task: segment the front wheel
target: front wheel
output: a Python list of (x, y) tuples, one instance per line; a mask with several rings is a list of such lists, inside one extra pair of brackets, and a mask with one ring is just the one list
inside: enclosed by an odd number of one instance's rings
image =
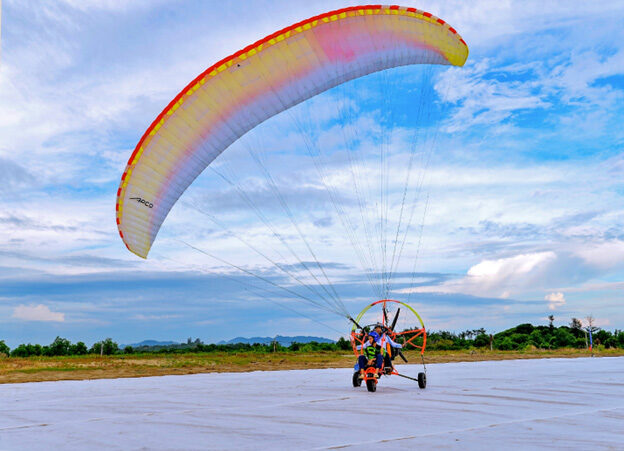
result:
[(426, 386), (426, 374), (422, 372), (418, 373), (418, 384), (421, 389), (424, 389)]
[(352, 380), (353, 384), (353, 387), (360, 387), (362, 383), (362, 378), (361, 380), (359, 372), (354, 372)]
[(366, 385), (369, 392), (375, 392), (376, 390), (376, 380), (372, 379), (370, 379), (366, 381)]

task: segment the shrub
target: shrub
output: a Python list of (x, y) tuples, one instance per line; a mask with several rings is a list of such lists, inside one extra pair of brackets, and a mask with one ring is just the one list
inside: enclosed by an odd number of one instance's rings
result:
[(454, 344), (453, 340), (449, 339), (440, 339), (431, 344), (433, 349), (442, 350), (453, 350), (454, 348)]

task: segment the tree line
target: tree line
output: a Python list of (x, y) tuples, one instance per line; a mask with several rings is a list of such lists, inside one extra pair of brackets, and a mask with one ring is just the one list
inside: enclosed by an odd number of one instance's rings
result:
[(11, 350), (4, 340), (0, 340), (0, 355), (15, 357), (45, 356), (49, 357), (58, 356), (103, 355), (115, 355), (149, 353), (161, 353), (165, 354), (199, 352), (211, 353), (216, 352), (228, 353), (247, 352), (265, 353), (274, 352), (299, 352), (304, 353), (309, 352), (351, 350), (350, 341), (341, 337), (336, 343), (321, 343), (313, 341), (306, 343), (292, 343), (288, 346), (284, 346), (276, 342), (267, 344), (256, 343), (252, 344), (245, 343), (225, 344), (205, 344), (198, 339), (185, 343), (169, 345), (147, 346), (136, 347), (126, 346), (122, 349), (119, 345), (110, 338), (95, 343), (89, 348), (82, 342), (72, 343), (65, 338), (57, 337), (50, 345), (28, 344), (21, 344)]
[[(12, 350), (5, 344), (4, 340), (0, 340), (0, 354), (13, 357), (48, 356), (113, 355), (144, 353), (160, 353), (217, 352), (226, 353), (249, 352), (263, 353), (278, 352), (292, 352), (347, 351), (351, 349), (351, 342), (342, 336), (336, 343), (292, 343), (287, 347), (276, 342), (268, 344), (249, 344), (245, 343), (225, 344), (204, 344), (200, 339), (190, 340), (185, 343), (163, 346), (144, 346), (137, 348), (128, 345), (122, 349), (110, 338), (94, 343), (90, 348), (82, 342), (72, 343), (65, 338), (57, 337), (50, 345), (28, 344), (21, 344)], [(446, 331), (434, 331), (427, 334), (427, 350), (465, 350), (483, 348), (489, 348), (495, 350), (521, 350), (534, 349), (587, 348), (589, 344), (587, 331), (578, 319), (573, 318), (569, 325), (556, 327), (553, 324), (554, 319), (551, 315), (549, 325), (522, 324), (495, 334), (487, 334), (484, 328), (463, 331), (458, 333)], [(591, 326), (594, 347), (624, 348), (624, 331), (617, 330), (613, 332)], [(423, 344), (421, 339), (415, 344)]]

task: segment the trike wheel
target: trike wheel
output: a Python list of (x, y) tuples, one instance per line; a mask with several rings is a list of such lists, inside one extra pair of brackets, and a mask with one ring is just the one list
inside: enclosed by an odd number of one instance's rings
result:
[(354, 388), (355, 387), (360, 387), (362, 383), (362, 379), (360, 377), (360, 373), (358, 372), (354, 372), (352, 380)]
[(426, 375), (424, 372), (420, 372), (419, 374), (418, 372), (418, 384), (421, 389), (425, 389), (426, 385)]

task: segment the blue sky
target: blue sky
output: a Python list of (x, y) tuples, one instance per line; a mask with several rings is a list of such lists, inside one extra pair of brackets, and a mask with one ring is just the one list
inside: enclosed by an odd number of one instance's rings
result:
[[(409, 141), (418, 138), (421, 148), (409, 193), (415, 201), (413, 226), (407, 231), (405, 251), (389, 295), (416, 305), (428, 328), (458, 330), (481, 327), (494, 331), (523, 322), (543, 323), (551, 313), (559, 325), (592, 314), (603, 328), (624, 328), (624, 239), (623, 128), (624, 102), (624, 5), (619, 1), (579, 2), (424, 1), (403, 3), (439, 15), (459, 31), (471, 49), (466, 67), (420, 71), (405, 69), (368, 78), (323, 95), (285, 115), (277, 116), (227, 151), (214, 167), (234, 182), (231, 187), (210, 170), (202, 175), (167, 219), (147, 262), (128, 253), (118, 236), (114, 218), (115, 193), (124, 165), (144, 130), (178, 91), (213, 62), (276, 30), (304, 18), (346, 5), (336, 1), (245, 2), (244, 8), (216, 2), (80, 1), (37, 2), (3, 1), (0, 71), (0, 337), (12, 346), (22, 342), (50, 343), (57, 335), (90, 343), (108, 336), (124, 344), (148, 338), (182, 340), (190, 336), (215, 341), (241, 335), (321, 335), (335, 338), (348, 328), (345, 320), (265, 285), (273, 294), (258, 290), (259, 281), (180, 244), (179, 239), (215, 253), (282, 286), (300, 288), (238, 239), (254, 242), (283, 265), (297, 265), (234, 191), (241, 186), (305, 261), (306, 247), (276, 204), (274, 188), (283, 195), (348, 310), (354, 314), (375, 298), (339, 216), (328, 201), (304, 147), (298, 121), (302, 121), (327, 156), (323, 167), (348, 217), (357, 218), (345, 163), (344, 134), (370, 158), (381, 135), (390, 139), (389, 180), (402, 180)], [(270, 187), (248, 152), (256, 151), (276, 179)], [(389, 183), (391, 217), (395, 219), (402, 184)], [(427, 119), (414, 126), (414, 101), (426, 100)], [(363, 157), (360, 175), (365, 179), (380, 176), (370, 160)], [(228, 231), (220, 229), (196, 208), (218, 215)], [(423, 176), (423, 191), (415, 190)], [(414, 268), (416, 284), (410, 288)]]

